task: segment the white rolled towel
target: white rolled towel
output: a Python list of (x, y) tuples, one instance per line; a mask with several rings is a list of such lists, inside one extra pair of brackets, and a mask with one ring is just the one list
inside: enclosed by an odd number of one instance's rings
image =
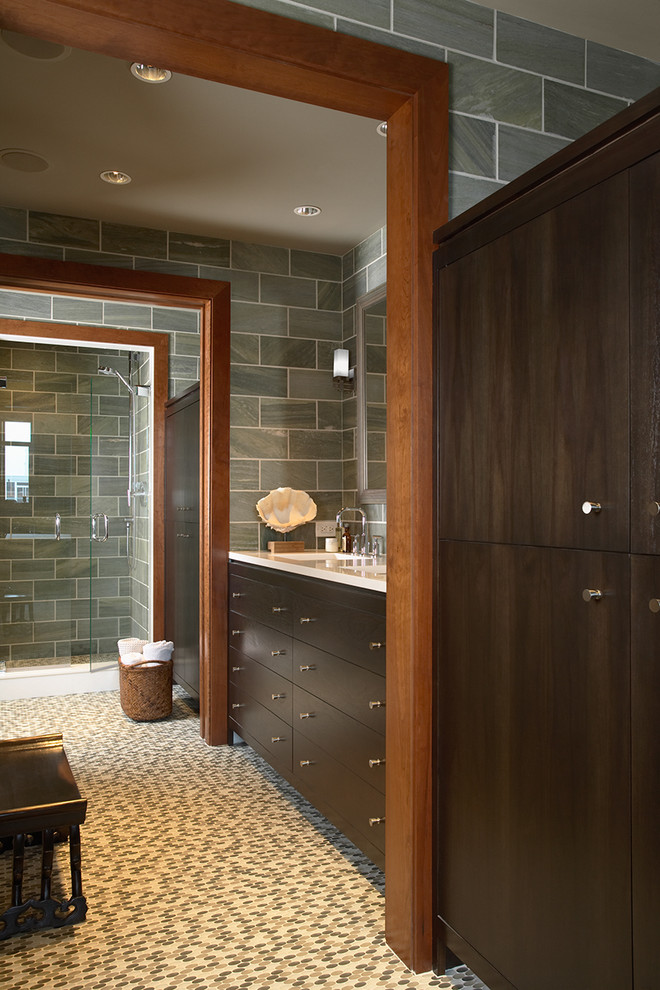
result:
[(175, 645), (170, 641), (158, 641), (151, 643), (145, 643), (142, 650), (145, 659), (160, 661), (166, 661), (170, 660)]
[(137, 652), (141, 652), (147, 641), (135, 637), (118, 640), (118, 648), (120, 656), (123, 656), (128, 653)]
[(124, 665), (128, 666), (140, 662), (144, 661), (145, 657), (141, 652), (136, 651), (132, 651), (120, 655), (120, 662)]

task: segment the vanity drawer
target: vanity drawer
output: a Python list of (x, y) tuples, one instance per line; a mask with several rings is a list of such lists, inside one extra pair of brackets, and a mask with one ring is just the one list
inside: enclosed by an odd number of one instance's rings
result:
[[(293, 752), (293, 771), (302, 793), (307, 797), (357, 845), (362, 849), (362, 839), (382, 852), (385, 852), (385, 795), (348, 770), (316, 744), (295, 730)], [(367, 844), (366, 853), (372, 856)]]
[(233, 567), (230, 569), (229, 592), (229, 609), (289, 635), (292, 625), (292, 595), (289, 589), (281, 587), (279, 583), (262, 580), (253, 580), (235, 572), (237, 568)]
[(302, 689), (295, 687), (293, 698), (293, 729), (320, 746), (324, 751), (383, 794), (385, 790), (385, 737)]
[(285, 677), (291, 680), (292, 670), (292, 638), (287, 635), (232, 611), (229, 615), (229, 642), (231, 647), (256, 660)]
[(336, 655), (344, 659), (378, 673), (384, 672), (386, 628), (384, 606), (382, 614), (347, 607), (343, 604), (297, 595), (293, 604), (293, 635), (295, 639)]
[(293, 681), (300, 687), (356, 719), (376, 732), (385, 733), (385, 698), (386, 684), (383, 665), (383, 674), (379, 674), (338, 658), (307, 644), (293, 641)]
[(292, 715), (292, 697), (293, 689), (291, 681), (254, 660), (234, 650), (230, 650), (230, 680), (257, 701), (286, 722), (291, 725)]
[(230, 727), (259, 752), (264, 750), (273, 757), (277, 764), (290, 772), (292, 768), (292, 729), (286, 722), (260, 704), (246, 692), (236, 685), (229, 683), (229, 697)]

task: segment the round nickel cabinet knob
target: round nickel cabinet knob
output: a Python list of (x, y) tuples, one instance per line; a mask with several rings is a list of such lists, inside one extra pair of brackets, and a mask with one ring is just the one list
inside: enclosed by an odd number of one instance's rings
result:
[(656, 614), (660, 612), (660, 599), (654, 598), (649, 601), (649, 608), (651, 612)]
[(582, 505), (582, 512), (586, 515), (593, 513), (597, 514), (601, 511), (602, 507), (600, 502), (585, 501)]

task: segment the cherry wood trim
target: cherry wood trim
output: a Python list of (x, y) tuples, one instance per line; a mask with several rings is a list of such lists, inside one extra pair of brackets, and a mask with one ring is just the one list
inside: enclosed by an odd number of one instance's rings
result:
[[(150, 0), (58, 0), (3, 0), (0, 26), (126, 59), (149, 58), (174, 70), (291, 99), (388, 120), (388, 375), (392, 375), (388, 388), (388, 544), (388, 675), (393, 686), (389, 698), (388, 825), (386, 928), (389, 943), (411, 969), (420, 972), (432, 966), (431, 855), (431, 723), (432, 618), (431, 599), (433, 555), (432, 527), (433, 481), (431, 350), (432, 232), (447, 219), (447, 169), (448, 67), (443, 63), (221, 0), (161, 0), (157, 5)], [(228, 544), (219, 519), (206, 552), (223, 568)], [(221, 692), (223, 646), (214, 657), (213, 684), (205, 680), (208, 690)], [(208, 607), (226, 612), (226, 603), (212, 592)]]
[[(217, 397), (229, 395), (230, 351), (229, 283), (0, 254), (0, 285), (18, 289), (105, 299), (109, 298), (166, 306), (181, 306), (200, 309), (200, 389), (202, 396), (200, 415), (200, 631), (200, 734), (213, 746), (227, 741), (226, 680), (216, 658), (226, 652), (226, 620), (229, 477), (229, 405)], [(26, 323), (16, 320), (7, 322), (13, 335), (42, 329), (47, 337), (94, 340), (154, 348), (154, 596), (153, 635), (161, 639), (164, 633), (164, 448), (164, 406), (168, 393), (168, 336), (154, 332), (75, 327), (68, 324)]]
[[(153, 524), (153, 624), (154, 638), (162, 639), (164, 624), (164, 404), (167, 397), (169, 340), (166, 335), (112, 328), (4, 319), (0, 320), (0, 332), (15, 337), (43, 338), (45, 342), (74, 341), (115, 345), (123, 349), (140, 349), (153, 348), (153, 362), (152, 397), (154, 405), (153, 424), (153, 472), (150, 496), (152, 502)], [(4, 256), (0, 255), (0, 267)]]

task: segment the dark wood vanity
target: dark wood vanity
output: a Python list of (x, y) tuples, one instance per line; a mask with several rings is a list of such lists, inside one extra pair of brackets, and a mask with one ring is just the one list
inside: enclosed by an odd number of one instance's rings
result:
[(438, 424), (436, 732), (436, 903), (439, 969), (447, 945), (494, 990), (653, 990), (659, 974), (657, 923), (660, 912), (660, 556), (660, 90), (436, 233), (436, 299)]
[(384, 867), (385, 822), (385, 593), (240, 562), (230, 561), (229, 682), (229, 720), (231, 729), (255, 750), (377, 864)]

